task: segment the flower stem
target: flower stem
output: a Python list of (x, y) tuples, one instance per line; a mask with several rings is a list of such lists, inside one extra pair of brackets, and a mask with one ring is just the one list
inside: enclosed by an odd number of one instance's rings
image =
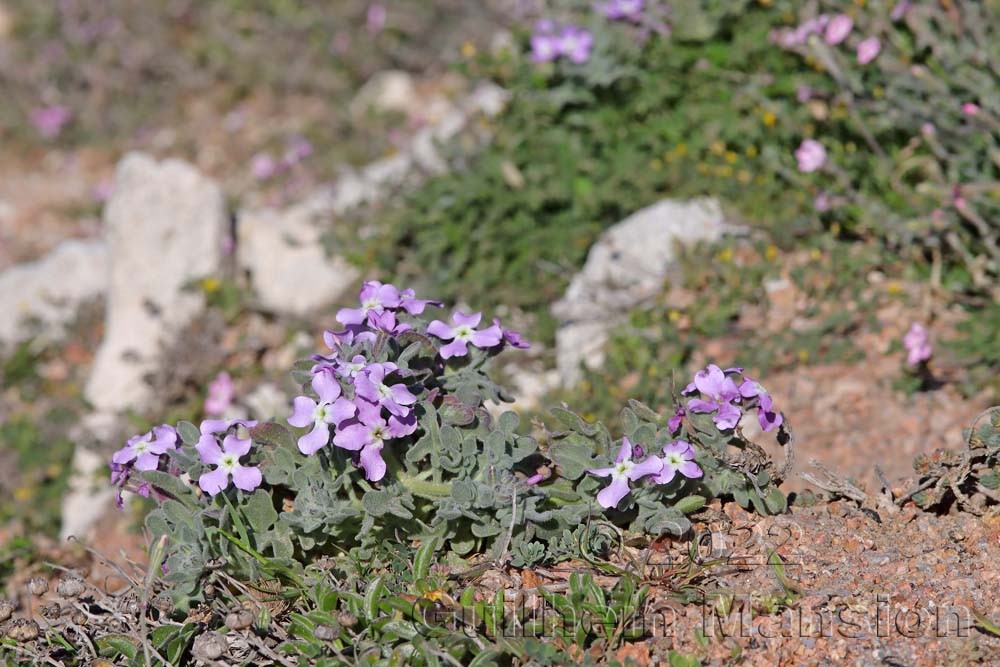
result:
[(451, 495), (451, 487), (450, 483), (422, 480), (407, 474), (400, 469), (397, 473), (398, 480), (412, 493), (417, 496), (433, 500), (450, 497)]

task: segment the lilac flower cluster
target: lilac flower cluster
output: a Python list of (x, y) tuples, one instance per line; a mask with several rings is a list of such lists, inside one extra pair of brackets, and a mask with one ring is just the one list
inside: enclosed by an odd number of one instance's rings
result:
[[(685, 405), (680, 405), (668, 425), (672, 433), (679, 430), (682, 420), (688, 413), (711, 414), (714, 423), (721, 430), (735, 429), (745, 411), (756, 409), (758, 422), (762, 430), (766, 432), (776, 429), (783, 423), (783, 415), (774, 409), (772, 397), (758, 382), (743, 375), (743, 368), (722, 369), (712, 364), (695, 374), (694, 380), (681, 392), (690, 397)], [(737, 376), (743, 376), (740, 384), (735, 383)]]
[[(356, 453), (356, 459), (369, 481), (381, 481), (388, 468), (381, 454), (387, 441), (407, 437), (417, 430), (417, 420), (413, 410), (418, 399), (406, 382), (406, 375), (395, 363), (371, 361), (366, 354), (381, 335), (393, 337), (415, 330), (413, 322), (402, 321), (409, 316), (422, 314), (428, 306), (441, 307), (441, 302), (417, 298), (412, 289), (401, 290), (390, 284), (371, 281), (364, 283), (359, 295), (360, 307), (341, 309), (335, 317), (344, 330), (324, 332), (324, 339), (333, 354), (314, 357), (311, 386), (317, 397), (301, 396), (295, 398), (289, 425), (311, 430), (297, 440), (300, 451), (311, 456), (332, 442), (335, 447)], [(447, 342), (439, 351), (442, 361), (468, 355), (470, 346), (482, 349), (496, 348), (506, 343), (514, 347), (528, 347), (517, 333), (504, 329), (496, 319), (490, 327), (478, 329), (482, 314), (455, 311), (450, 325), (436, 319), (427, 326), (426, 333)]]
[[(437, 366), (442, 373), (448, 360), (469, 355), (471, 348), (493, 351), (507, 345), (520, 348), (530, 347), (518, 333), (502, 327), (496, 318), (491, 325), (479, 328), (483, 314), (455, 311), (449, 324), (436, 319), (424, 328), (413, 316), (421, 315), (428, 306), (441, 307), (441, 302), (417, 298), (412, 288), (401, 290), (392, 285), (370, 280), (362, 285), (358, 307), (340, 309), (335, 318), (345, 329), (323, 333), (332, 355), (314, 355), (310, 383), (314, 396), (296, 396), (288, 424), (309, 430), (297, 440), (299, 451), (310, 456), (330, 444), (354, 454), (368, 481), (380, 481), (388, 469), (382, 453), (387, 441), (411, 436), (418, 428), (416, 410), (418, 388), (406, 384), (410, 373), (390, 361), (374, 361), (374, 350), (379, 341), (409, 333), (431, 336), (446, 342), (440, 346)], [(208, 419), (201, 423), (194, 449), (208, 470), (198, 475), (197, 485), (212, 497), (233, 486), (247, 493), (263, 484), (261, 469), (246, 460), (253, 454), (253, 439), (239, 436), (237, 430), (256, 427), (255, 421)], [(169, 452), (179, 448), (179, 432), (165, 424), (130, 439), (111, 459), (112, 484), (148, 496), (151, 489), (147, 483), (129, 483), (134, 471), (160, 470), (177, 475), (180, 471), (170, 463)], [(230, 407), (234, 394), (232, 378), (223, 371), (212, 381), (203, 411), (210, 416), (219, 416)]]
[[(821, 14), (802, 23), (795, 28), (778, 32), (771, 38), (784, 48), (792, 48), (804, 45), (813, 35), (820, 36), (829, 45), (834, 46), (842, 43), (847, 39), (854, 27), (853, 21), (850, 16), (843, 14), (832, 16), (825, 14)], [(881, 43), (877, 36), (869, 36), (857, 44), (856, 57), (859, 64), (866, 65), (875, 59), (881, 50)]]
[(635, 446), (624, 436), (620, 448), (613, 465), (607, 468), (591, 469), (587, 473), (600, 477), (611, 477), (611, 483), (597, 494), (597, 502), (605, 509), (617, 507), (620, 502), (631, 490), (631, 484), (649, 476), (652, 483), (664, 485), (672, 482), (678, 473), (684, 477), (692, 479), (703, 477), (703, 470), (694, 462), (695, 454), (693, 447), (687, 442), (679, 440), (670, 443), (663, 447), (661, 456), (650, 455), (640, 462), (633, 461), (633, 457), (641, 457), (644, 449), (640, 444)]
[(573, 25), (557, 26), (552, 20), (542, 20), (537, 23), (531, 39), (532, 59), (535, 63), (549, 62), (564, 58), (575, 64), (585, 63), (589, 58), (593, 43), (593, 35), (585, 29)]

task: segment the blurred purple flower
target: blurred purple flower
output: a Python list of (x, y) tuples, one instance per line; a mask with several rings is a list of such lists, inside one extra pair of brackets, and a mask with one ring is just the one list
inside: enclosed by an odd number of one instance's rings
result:
[(799, 147), (795, 152), (795, 157), (797, 161), (799, 170), (804, 173), (813, 172), (823, 167), (827, 159), (827, 154), (825, 149), (821, 143), (812, 139), (806, 139), (801, 143)]
[(590, 32), (580, 27), (570, 25), (564, 27), (559, 35), (558, 42), (559, 54), (565, 57), (571, 62), (575, 64), (581, 64), (586, 62), (589, 58), (593, 43), (593, 38)]
[(44, 139), (50, 140), (56, 138), (61, 132), (63, 128), (72, 118), (73, 114), (72, 110), (64, 106), (55, 105), (46, 107), (37, 108), (31, 111), (30, 116), (30, 121), (35, 128)]
[(530, 41), (532, 52), (532, 60), (537, 63), (552, 62), (561, 55), (559, 41), (555, 33), (555, 26), (553, 22), (548, 20), (542, 20), (537, 23)]
[(830, 20), (825, 29), (824, 38), (828, 45), (837, 45), (844, 41), (850, 33), (853, 27), (853, 20), (845, 14), (839, 14)]
[(231, 406), (234, 395), (234, 384), (228, 372), (222, 371), (208, 384), (208, 394), (204, 402), (203, 409), (206, 415), (216, 417), (220, 417)]
[(871, 36), (859, 43), (857, 49), (857, 60), (859, 64), (864, 65), (868, 64), (874, 60), (879, 54), (881, 50), (881, 41), (875, 36)]
[(768, 432), (780, 426), (783, 422), (783, 415), (773, 409), (773, 401), (770, 395), (759, 382), (745, 377), (739, 389), (742, 397), (747, 398), (757, 398), (758, 415), (758, 422), (763, 432)]
[(366, 27), (372, 34), (377, 34), (383, 30), (385, 26), (387, 18), (387, 10), (381, 3), (372, 3), (369, 7), (366, 14)]
[(636, 21), (640, 19), (644, 8), (644, 0), (610, 0), (599, 7), (601, 12), (606, 18), (612, 20), (623, 20)]
[(933, 353), (933, 348), (930, 342), (929, 333), (925, 327), (919, 323), (913, 323), (908, 331), (903, 338), (903, 345), (907, 353), (907, 364), (911, 366), (915, 366), (930, 359)]
[(976, 103), (970, 102), (966, 102), (961, 105), (962, 112), (965, 116), (970, 117), (978, 115), (980, 111), (980, 107)]
[(501, 328), (502, 341), (513, 347), (521, 349), (527, 349), (531, 347), (530, 342), (523, 340), (522, 335), (518, 332), (502, 327), (499, 318), (493, 318), (493, 323), (494, 327)]
[(687, 409), (695, 413), (713, 413), (713, 421), (717, 427), (724, 430), (734, 428), (741, 416), (740, 409), (731, 403), (740, 399), (740, 392), (732, 379), (721, 369), (717, 365), (711, 364), (706, 368), (696, 373), (693, 384), (696, 389), (705, 398), (693, 398), (688, 401)]
[(252, 157), (250, 166), (251, 172), (254, 178), (261, 181), (270, 179), (277, 173), (279, 166), (276, 160), (269, 153), (257, 153)]
[(904, 17), (907, 11), (911, 8), (912, 4), (911, 0), (902, 0), (896, 3), (890, 14), (890, 19), (894, 22), (898, 21)]

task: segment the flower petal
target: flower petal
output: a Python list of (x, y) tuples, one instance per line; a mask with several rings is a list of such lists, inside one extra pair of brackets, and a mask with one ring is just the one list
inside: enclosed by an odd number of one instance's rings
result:
[(324, 369), (313, 375), (311, 382), (312, 387), (319, 397), (321, 402), (327, 403), (331, 403), (337, 399), (341, 394), (341, 389), (340, 385), (331, 369)]
[(364, 424), (353, 424), (339, 430), (334, 437), (334, 445), (343, 449), (353, 451), (358, 451), (368, 444), (372, 442), (372, 427)]
[(366, 320), (367, 313), (364, 309), (358, 308), (343, 308), (338, 311), (335, 317), (337, 321), (344, 325), (356, 325), (361, 324)]
[(441, 358), (446, 359), (454, 357), (459, 357), (466, 356), (468, 352), (466, 341), (456, 339), (452, 342), (444, 346), (440, 350)]
[(741, 411), (736, 407), (729, 403), (724, 403), (720, 405), (718, 413), (712, 417), (714, 422), (720, 429), (726, 430), (734, 428), (741, 418)]
[(645, 476), (659, 473), (663, 467), (663, 461), (655, 456), (650, 456), (645, 460), (634, 465), (628, 472), (628, 478), (632, 481), (638, 480)]
[(620, 463), (631, 460), (633, 449), (632, 444), (627, 437), (623, 437), (621, 446), (615, 460), (615, 463)]
[(258, 467), (238, 465), (231, 470), (233, 482), (237, 488), (247, 492), (252, 491), (258, 487), (262, 481), (262, 474)]
[(298, 443), (298, 448), (303, 454), (312, 455), (327, 444), (329, 440), (329, 427), (325, 422), (320, 422), (315, 426), (311, 432), (299, 438)]
[(316, 401), (308, 397), (302, 396), (294, 398), (293, 405), (293, 414), (286, 420), (290, 425), (301, 428), (305, 427), (313, 422), (313, 414), (317, 406)]
[(326, 415), (326, 421), (338, 426), (349, 419), (355, 416), (357, 409), (355, 404), (345, 397), (340, 397), (328, 409)]
[(449, 340), (455, 337), (453, 328), (439, 320), (434, 320), (429, 323), (426, 330), (428, 334), (445, 340)]
[(379, 442), (368, 444), (360, 452), (360, 463), (365, 472), (366, 479), (370, 481), (378, 481), (384, 477), (386, 470), (386, 464), (381, 455), (383, 444)]
[(503, 337), (503, 333), (501, 328), (494, 325), (486, 329), (475, 331), (471, 337), (472, 344), (480, 348), (489, 348), (500, 344)]
[(201, 436), (195, 448), (199, 455), (203, 463), (210, 465), (217, 465), (221, 459), (222, 453), (215, 435), (205, 434)]
[(212, 496), (214, 496), (223, 490), (228, 486), (228, 472), (220, 467), (212, 471), (201, 475), (198, 481), (199, 487), (205, 492)]
[(134, 467), (136, 470), (143, 471), (154, 470), (159, 466), (160, 455), (152, 452), (147, 452), (137, 457), (135, 461)]
[(452, 320), (456, 326), (466, 326), (472, 328), (478, 326), (482, 318), (482, 313), (478, 312), (469, 314), (464, 313), (460, 311), (455, 311), (452, 316)]
[(594, 469), (590, 469), (585, 472), (600, 477), (606, 477), (612, 474), (614, 469), (610, 467), (608, 468)]
[(700, 478), (704, 474), (701, 468), (693, 461), (686, 461), (678, 467), (679, 472), (686, 477), (691, 478)]
[(672, 464), (663, 460), (663, 466), (661, 472), (653, 478), (653, 482), (657, 484), (669, 484), (675, 477), (677, 470), (677, 468)]
[(622, 499), (628, 494), (630, 489), (627, 480), (623, 477), (619, 477), (613, 479), (609, 485), (597, 494), (597, 501), (605, 509), (617, 506)]
[(720, 407), (719, 404), (712, 401), (708, 401), (700, 399), (690, 399), (687, 405), (687, 409), (696, 413), (711, 413), (716, 411)]
[(223, 442), (222, 448), (225, 453), (234, 454), (240, 457), (244, 456), (249, 453), (252, 443), (252, 439), (242, 439), (238, 438), (234, 435), (227, 435)]

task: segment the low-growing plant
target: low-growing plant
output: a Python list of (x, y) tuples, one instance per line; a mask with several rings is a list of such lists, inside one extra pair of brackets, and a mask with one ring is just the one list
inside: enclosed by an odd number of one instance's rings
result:
[(412, 291), (373, 281), (363, 285), (360, 308), (342, 309), (336, 316), (345, 329), (324, 334), (329, 351), (299, 363), (293, 375), (304, 384), (287, 424), (216, 420), (160, 426), (132, 439), (112, 458), (113, 482), (158, 501), (145, 522), (152, 539), (167, 539), (163, 578), (180, 610), (204, 600), (203, 579), (219, 566), (240, 581), (276, 580), (301, 588), (303, 567), (321, 557), (345, 553), (364, 562), (390, 543), (437, 541), (453, 554), (527, 566), (571, 558), (597, 548), (592, 523), (646, 535), (683, 535), (691, 525), (685, 515), (700, 508), (710, 497), (729, 496), (764, 513), (784, 512), (784, 497), (777, 488), (788, 466), (777, 467), (744, 432), (748, 418), (790, 447), (788, 431), (766, 392), (739, 369), (705, 368), (679, 396), (677, 412), (669, 419), (636, 402), (622, 412), (623, 437), (617, 441), (601, 423), (589, 423), (565, 407), (553, 411), (565, 430), (546, 432), (542, 442), (519, 431), (515, 412), (490, 413), (485, 402), (502, 402), (508, 395), (490, 379), (488, 361), (506, 347), (527, 347), (521, 337), (494, 320), (484, 327), (480, 313), (453, 312), (450, 322), (426, 319), (425, 311), (441, 303), (416, 298)]

